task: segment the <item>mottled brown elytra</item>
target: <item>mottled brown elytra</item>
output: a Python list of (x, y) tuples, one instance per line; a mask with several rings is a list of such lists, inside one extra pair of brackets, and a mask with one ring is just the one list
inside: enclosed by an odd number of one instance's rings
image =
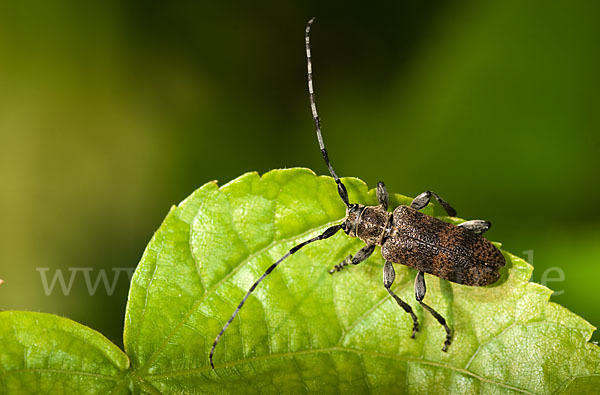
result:
[(415, 282), (415, 298), (445, 329), (446, 337), (442, 350), (446, 351), (452, 340), (452, 332), (443, 316), (423, 302), (426, 290), (424, 272), (460, 284), (475, 286), (483, 286), (495, 283), (500, 277), (499, 269), (505, 265), (504, 256), (493, 244), (481, 236), (491, 227), (490, 221), (472, 220), (456, 226), (420, 212), (430, 201), (433, 196), (450, 216), (456, 216), (456, 211), (436, 193), (427, 191), (416, 197), (409, 206), (400, 206), (388, 212), (388, 193), (382, 181), (378, 183), (376, 193), (379, 205), (371, 206), (349, 203), (347, 190), (333, 169), (323, 142), (320, 119), (317, 112), (312, 80), (312, 67), (309, 34), (314, 17), (306, 25), (305, 36), (310, 104), (322, 155), (331, 175), (336, 182), (339, 195), (346, 206), (346, 217), (342, 223), (328, 228), (320, 235), (296, 245), (268, 268), (265, 272), (250, 288), (214, 341), (209, 356), (210, 364), (214, 370), (213, 354), (221, 337), (258, 284), (284, 260), (306, 245), (319, 240), (327, 239), (342, 229), (348, 236), (360, 238), (366, 245), (353, 256), (349, 255), (343, 262), (334, 266), (329, 272), (334, 274), (350, 264), (356, 265), (367, 259), (372, 253), (376, 245), (381, 245), (381, 253), (385, 261), (383, 272), (383, 284), (387, 291), (413, 319), (412, 339), (418, 330), (418, 320), (411, 307), (390, 290), (396, 276), (392, 263), (404, 264), (418, 270)]

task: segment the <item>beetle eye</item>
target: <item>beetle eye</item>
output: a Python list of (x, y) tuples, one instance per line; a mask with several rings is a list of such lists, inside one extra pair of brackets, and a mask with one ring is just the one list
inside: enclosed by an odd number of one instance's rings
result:
[(349, 234), (350, 230), (350, 226), (349, 226), (350, 224), (346, 221), (345, 220), (342, 224), (342, 230), (347, 234)]

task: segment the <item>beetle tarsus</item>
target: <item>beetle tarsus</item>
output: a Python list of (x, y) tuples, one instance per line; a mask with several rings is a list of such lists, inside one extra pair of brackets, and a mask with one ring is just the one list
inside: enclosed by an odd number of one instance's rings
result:
[(330, 274), (335, 274), (333, 273), (337, 272), (341, 271), (344, 267), (349, 265), (352, 261), (352, 255), (348, 255), (341, 263), (337, 264), (330, 270), (329, 271)]

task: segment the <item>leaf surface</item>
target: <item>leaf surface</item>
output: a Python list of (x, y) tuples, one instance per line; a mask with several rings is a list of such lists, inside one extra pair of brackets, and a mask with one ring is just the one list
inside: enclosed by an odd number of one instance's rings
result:
[[(588, 392), (600, 387), (600, 348), (588, 342), (594, 328), (584, 320), (548, 300), (552, 291), (540, 285), (528, 282), (533, 268), (517, 256), (505, 253), (507, 264), (498, 283), (487, 287), (462, 286), (426, 275), (427, 294), (424, 300), (446, 317), (454, 331), (453, 342), (447, 353), (441, 351), (445, 333), (438, 323), (414, 301), (414, 270), (397, 264), (394, 291), (414, 308), (422, 328), (415, 339), (410, 338), (412, 324), (409, 316), (389, 297), (382, 284), (383, 261), (378, 250), (366, 262), (331, 276), (327, 271), (363, 245), (340, 232), (330, 239), (307, 246), (283, 262), (253, 293), (220, 342), (215, 352), (216, 371), (209, 368), (208, 353), (215, 337), (253, 282), (291, 247), (322, 232), (327, 227), (342, 221), (345, 211), (331, 177), (319, 177), (307, 169), (274, 170), (261, 176), (250, 172), (219, 188), (215, 182), (204, 185), (171, 211), (150, 242), (132, 280), (125, 324), (124, 343), (135, 373), (137, 390), (171, 393), (254, 392), (340, 392), (357, 393), (387, 391), (421, 393), (515, 393)], [(375, 204), (375, 193), (358, 179), (344, 179), (352, 202)], [(391, 195), (390, 207), (409, 203), (411, 199), (398, 195)], [(424, 212), (434, 213), (430, 205)]]
[(128, 375), (129, 361), (127, 356), (116, 346), (98, 332), (65, 318), (43, 313), (7, 311), (0, 313), (0, 393), (31, 394), (58, 393), (117, 394), (129, 392), (129, 380)]

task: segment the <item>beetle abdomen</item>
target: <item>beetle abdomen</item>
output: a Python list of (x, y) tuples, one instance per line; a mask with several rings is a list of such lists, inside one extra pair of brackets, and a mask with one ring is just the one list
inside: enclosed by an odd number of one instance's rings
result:
[(502, 254), (491, 242), (469, 230), (442, 221), (422, 213), (407, 206), (399, 206), (394, 211), (392, 221), (392, 228), (389, 236), (382, 245), (382, 255), (385, 259), (395, 263), (405, 264), (418, 270), (461, 284), (479, 286), (495, 283), (500, 278), (499, 269), (505, 265), (505, 260)]

